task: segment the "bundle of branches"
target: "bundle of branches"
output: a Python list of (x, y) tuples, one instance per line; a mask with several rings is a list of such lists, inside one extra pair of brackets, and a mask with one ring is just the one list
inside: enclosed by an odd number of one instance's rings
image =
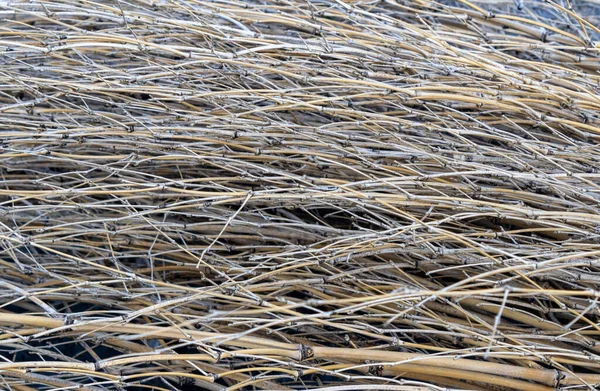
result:
[(0, 387), (4, 390), (338, 390), (591, 390), (600, 382), (600, 171), (600, 27), (599, 1), (489, 2), (409, 0), (213, 0), (127, 0), (0, 1)]

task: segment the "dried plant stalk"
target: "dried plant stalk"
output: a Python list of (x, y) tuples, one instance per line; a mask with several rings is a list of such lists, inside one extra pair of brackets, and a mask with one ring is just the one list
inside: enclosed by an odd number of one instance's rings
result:
[(371, 390), (594, 390), (600, 383), (600, 212), (600, 3), (563, 1), (295, 0), (20, 1), (0, 1), (0, 361), (1, 388), (14, 391), (57, 390), (309, 390), (332, 391)]

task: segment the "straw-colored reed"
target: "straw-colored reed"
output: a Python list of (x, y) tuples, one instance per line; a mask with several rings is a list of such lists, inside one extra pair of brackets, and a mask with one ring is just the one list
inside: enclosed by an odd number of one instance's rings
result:
[(0, 1), (0, 389), (18, 391), (51, 390), (323, 390), (592, 390), (600, 380), (600, 145), (600, 5), (599, 1), (499, 1), (202, 0), (36, 1)]

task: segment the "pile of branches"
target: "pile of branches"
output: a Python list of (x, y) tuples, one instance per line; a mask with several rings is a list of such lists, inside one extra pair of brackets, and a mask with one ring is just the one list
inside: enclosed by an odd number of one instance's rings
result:
[(274, 0), (37, 0), (0, 2), (0, 389), (14, 391), (57, 390), (322, 390), (592, 390), (600, 380), (600, 26), (600, 2), (584, 1)]

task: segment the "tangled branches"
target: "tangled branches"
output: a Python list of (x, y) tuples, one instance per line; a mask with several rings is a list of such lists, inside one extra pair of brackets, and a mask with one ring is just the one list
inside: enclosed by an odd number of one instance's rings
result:
[(592, 390), (600, 381), (600, 287), (600, 147), (600, 3), (594, 1), (492, 2), (405, 0), (124, 1), (0, 1), (0, 373), (3, 390), (324, 390)]

